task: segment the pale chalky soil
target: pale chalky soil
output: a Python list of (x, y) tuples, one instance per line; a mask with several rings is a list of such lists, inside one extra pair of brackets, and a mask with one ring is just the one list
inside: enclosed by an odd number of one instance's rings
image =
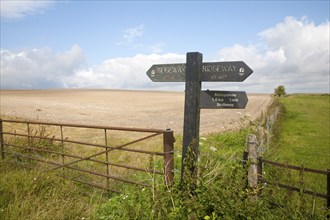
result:
[[(1, 118), (16, 118), (52, 122), (69, 123), (123, 127), (154, 128), (164, 129), (171, 128), (176, 133), (182, 133), (183, 126), (184, 106), (184, 92), (137, 91), (123, 90), (20, 90), (1, 90), (0, 96)], [(219, 132), (228, 129), (234, 129), (239, 127), (246, 122), (245, 116), (254, 121), (270, 104), (272, 100), (271, 95), (267, 94), (248, 94), (248, 103), (246, 109), (201, 109), (201, 133)]]

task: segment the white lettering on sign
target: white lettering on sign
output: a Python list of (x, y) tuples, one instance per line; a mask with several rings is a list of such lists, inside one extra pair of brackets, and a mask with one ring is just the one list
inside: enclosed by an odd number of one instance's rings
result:
[(212, 101), (217, 102), (224, 102), (224, 99), (220, 98), (212, 98)]
[(151, 73), (151, 77), (155, 77), (155, 70), (152, 70)]
[(222, 80), (227, 78), (227, 75), (225, 74), (218, 75), (214, 74), (210, 76), (211, 80)]
[(236, 95), (235, 93), (216, 93), (218, 92), (214, 93), (214, 96), (217, 97), (234, 97), (235, 99)]
[(239, 70), (239, 75), (243, 76), (245, 72), (245, 70), (242, 66)]
[(171, 66), (165, 67), (167, 66), (161, 67), (157, 67), (156, 71), (159, 73), (185, 73), (185, 66), (183, 65), (179, 66)]
[(234, 104), (228, 103), (217, 103), (217, 107), (234, 107)]
[(211, 64), (213, 65), (203, 65), (202, 68), (202, 72), (206, 72), (206, 73), (210, 72), (214, 73), (214, 72), (218, 73), (219, 72), (232, 72), (236, 71), (236, 66), (234, 65), (217, 65)]
[(229, 98), (230, 102), (236, 102), (240, 101), (236, 98), (230, 98), (230, 100)]

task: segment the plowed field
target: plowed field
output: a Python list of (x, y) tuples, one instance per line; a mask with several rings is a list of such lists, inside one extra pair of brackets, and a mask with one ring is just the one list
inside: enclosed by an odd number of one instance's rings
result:
[[(18, 90), (1, 90), (0, 96), (1, 117), (6, 118), (14, 118), (52, 122), (99, 125), (122, 127), (155, 128), (163, 129), (170, 128), (176, 133), (182, 133), (183, 126), (184, 106), (184, 92), (137, 91), (123, 90)], [(201, 133), (217, 132), (230, 129), (235, 129), (245, 124), (249, 120), (254, 120), (259, 116), (261, 112), (266, 110), (272, 99), (270, 94), (248, 94), (248, 103), (246, 109), (201, 109)]]

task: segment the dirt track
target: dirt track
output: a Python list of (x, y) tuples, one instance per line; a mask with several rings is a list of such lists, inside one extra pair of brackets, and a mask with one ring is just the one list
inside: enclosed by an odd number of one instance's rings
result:
[[(162, 129), (171, 128), (176, 133), (182, 133), (183, 126), (184, 104), (184, 92), (178, 92), (133, 91), (121, 90), (52, 90), (4, 91), (2, 90), (0, 94), (1, 117), (6, 118), (15, 118), (66, 123), (72, 123), (96, 125), (116, 126), (125, 127), (158, 128)], [(221, 109), (201, 109), (201, 133), (219, 132), (228, 129), (234, 129), (242, 125), (246, 119), (242, 119), (245, 115), (252, 120), (257, 118), (267, 107), (271, 102), (271, 96), (263, 94), (248, 94), (249, 101), (246, 109), (235, 109), (231, 110)]]

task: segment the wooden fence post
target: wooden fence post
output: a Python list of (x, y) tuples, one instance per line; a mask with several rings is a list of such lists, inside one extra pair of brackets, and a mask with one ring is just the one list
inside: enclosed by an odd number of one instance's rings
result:
[[(249, 134), (247, 139), (248, 155), (248, 185), (250, 189), (254, 192), (258, 187), (258, 158), (257, 147), (258, 149), (257, 139), (255, 135), (251, 134)], [(257, 198), (257, 193), (250, 197), (251, 200), (256, 200)]]
[(3, 130), (3, 123), (1, 118), (0, 121), (0, 135), (1, 149), (1, 159), (4, 159), (4, 145)]
[(167, 131), (163, 133), (163, 137), (164, 155), (164, 166), (165, 184), (167, 185), (171, 185), (173, 181), (174, 175), (174, 142), (175, 142), (172, 129), (171, 131), (169, 128)]

